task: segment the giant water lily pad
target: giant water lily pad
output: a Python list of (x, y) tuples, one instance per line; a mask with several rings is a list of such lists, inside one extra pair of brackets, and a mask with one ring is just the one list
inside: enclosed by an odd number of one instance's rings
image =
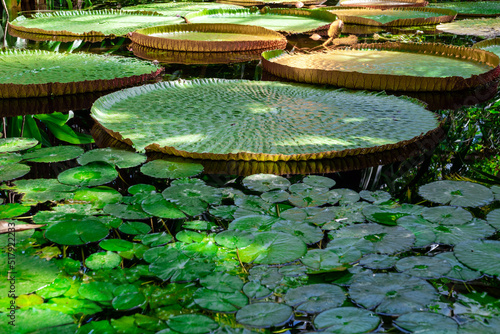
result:
[(150, 11), (159, 13), (166, 16), (184, 16), (189, 13), (198, 11), (206, 9), (238, 9), (242, 8), (241, 6), (210, 2), (181, 2), (153, 3), (141, 4), (133, 6), (122, 7), (122, 10), (127, 11)]
[(118, 174), (115, 167), (105, 162), (93, 162), (86, 165), (72, 168), (65, 171), (59, 174), (58, 177), (59, 182), (70, 185), (79, 186), (96, 186), (111, 182), (117, 178)]
[(498, 56), (482, 50), (476, 50), (469, 48), (459, 48), (442, 44), (392, 43), (382, 43), (378, 44), (358, 44), (347, 49), (343, 49), (308, 53), (289, 53), (279, 50), (263, 52), (263, 66), (265, 70), (276, 76), (294, 81), (321, 84), (326, 84), (355, 89), (390, 90), (399, 91), (448, 91), (461, 90), (482, 85), (492, 80), (500, 74), (499, 61)]
[(500, 16), (500, 1), (463, 1), (461, 2), (455, 2), (437, 3), (429, 4), (428, 8), (435, 8), (450, 9), (458, 12), (458, 16), (467, 17), (493, 17)]
[(324, 11), (314, 11), (303, 9), (276, 9), (264, 8), (260, 11), (254, 11), (250, 9), (222, 10), (224, 9), (204, 10), (199, 12), (186, 15), (186, 19), (191, 23), (226, 23), (251, 25), (288, 33), (304, 33), (327, 29), (330, 24), (337, 19), (337, 15)]
[(266, 328), (283, 324), (290, 320), (293, 314), (292, 309), (290, 306), (284, 304), (272, 303), (256, 303), (245, 306), (236, 313), (236, 320), (242, 324), (253, 327)]
[(378, 273), (370, 275), (360, 274), (355, 275), (348, 293), (355, 302), (369, 309), (382, 314), (397, 315), (415, 311), (420, 311), (425, 309), (426, 305), (438, 299), (439, 295), (435, 289), (429, 283), (422, 279), (398, 273)]
[[(47, 261), (35, 256), (29, 256), (21, 254), (15, 254), (14, 256), (4, 253), (0, 255), (0, 274), (0, 291), (3, 296), (9, 296), (9, 291), (13, 282), (9, 281), (10, 277), (14, 275), (15, 285), (15, 294), (20, 295), (30, 293), (41, 288), (46, 285), (52, 283), (57, 277), (59, 273), (59, 269), (54, 262)], [(11, 262), (15, 260), (15, 264)]]
[(459, 181), (443, 180), (441, 181), (437, 181), (424, 185), (419, 188), (419, 193), (424, 199), (441, 204), (457, 206), (472, 207), (484, 206), (493, 201), (494, 197), (492, 191), (488, 188), (480, 184), (464, 181)]
[(481, 49), (487, 51), (491, 52), (497, 55), (500, 55), (500, 38), (492, 38), (494, 39), (489, 39), (485, 40), (475, 43), (472, 47)]
[(468, 267), (475, 269), (490, 275), (500, 275), (500, 241), (494, 240), (471, 240), (459, 244), (454, 248), (454, 252), (457, 258)]
[(96, 149), (88, 151), (78, 158), (78, 162), (82, 165), (86, 165), (92, 162), (99, 161), (106, 162), (119, 168), (128, 168), (138, 166), (146, 161), (146, 156), (141, 154), (124, 150), (113, 148), (104, 148), (100, 149)]
[(367, 310), (354, 307), (342, 307), (340, 308), (334, 308), (320, 313), (314, 320), (315, 327), (319, 329), (326, 329), (326, 333), (354, 334), (355, 333), (366, 333), (374, 330), (379, 326), (381, 319), (373, 313)]
[(162, 69), (152, 63), (132, 58), (112, 57), (100, 55), (79, 53), (60, 53), (36, 50), (8, 50), (0, 53), (3, 60), (0, 70), (0, 97), (5, 98), (33, 97), (72, 94), (107, 90), (134, 85), (159, 75)]
[(352, 7), (361, 7), (382, 9), (386, 9), (396, 7), (423, 7), (429, 4), (424, 0), (340, 0), (338, 3), (339, 6)]
[(500, 23), (498, 19), (494, 18), (482, 18), (478, 19), (472, 19), (460, 20), (452, 22), (441, 24), (436, 27), (438, 31), (459, 35), (468, 35), (477, 36), (485, 38), (493, 38), (500, 35)]
[(411, 26), (428, 25), (449, 22), (455, 18), (457, 14), (454, 10), (435, 8), (406, 8), (384, 9), (357, 8), (335, 7), (326, 7), (321, 10), (327, 10), (337, 15), (344, 23), (351, 24), (378, 26)]
[(310, 285), (304, 286), (288, 290), (285, 296), (285, 302), (289, 305), (293, 306), (298, 311), (312, 314), (319, 313), (328, 309), (337, 307), (342, 305), (346, 298), (344, 291), (338, 286), (327, 284), (312, 284)]
[[(110, 94), (97, 100), (92, 109), (92, 117), (119, 139), (133, 145), (138, 151), (151, 150), (188, 157), (223, 160), (231, 159), (246, 160), (285, 160), (314, 159), (376, 152), (398, 147), (418, 141), (440, 130), (435, 116), (418, 104), (397, 97), (328, 90), (307, 86), (270, 82), (223, 80), (212, 79), (177, 82), (164, 82), (151, 86), (138, 87)], [(142, 121), (131, 128), (125, 120), (140, 116)], [(360, 104), (377, 108), (359, 108)], [(303, 117), (304, 110), (308, 111), (308, 118)], [(211, 113), (204, 112), (209, 105)], [(223, 99), (216, 98), (221, 94), (225, 95)], [(135, 104), (141, 108), (131, 108)]]
[(130, 38), (133, 42), (146, 47), (157, 49), (177, 51), (202, 52), (223, 52), (278, 49), (285, 49), (287, 42), (286, 38), (278, 32), (262, 27), (237, 24), (192, 23), (188, 25), (185, 24), (161, 26), (142, 29), (137, 30), (129, 35)]
[(177, 24), (183, 22), (182, 18), (174, 17), (167, 17), (162, 15), (149, 13), (117, 11), (113, 10), (101, 10), (99, 11), (62, 11), (50, 13), (42, 13), (36, 14), (30, 19), (20, 16), (9, 24), (9, 28), (19, 31), (40, 34), (50, 35), (73, 36), (87, 37), (106, 36), (110, 37), (121, 36), (140, 28), (170, 23), (171, 24)]

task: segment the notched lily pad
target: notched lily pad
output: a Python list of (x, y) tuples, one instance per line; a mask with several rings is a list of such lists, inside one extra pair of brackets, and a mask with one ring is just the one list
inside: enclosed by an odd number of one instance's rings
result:
[(83, 245), (92, 242), (98, 241), (106, 237), (110, 230), (102, 224), (97, 217), (88, 217), (88, 219), (76, 221), (64, 221), (53, 224), (48, 227), (45, 233), (46, 238), (56, 243), (64, 245)]
[(455, 254), (458, 259), (467, 266), (473, 269), (478, 270), (486, 274), (498, 276), (500, 273), (500, 241), (494, 240), (473, 240), (469, 241), (466, 241), (455, 246), (454, 251)]
[(311, 314), (318, 313), (333, 308), (341, 306), (347, 297), (344, 292), (340, 287), (329, 284), (312, 284), (310, 285), (304, 286), (288, 290), (284, 298), (286, 303), (294, 307), (298, 311)]
[(373, 331), (379, 326), (381, 319), (373, 313), (367, 310), (354, 307), (342, 307), (331, 309), (318, 314), (314, 320), (314, 326), (319, 329), (326, 329), (325, 333), (365, 333)]
[(410, 256), (399, 260), (396, 264), (396, 270), (412, 276), (414, 276), (426, 279), (432, 279), (439, 278), (449, 272), (452, 268), (449, 262), (444, 259), (426, 256)]
[(72, 168), (59, 174), (58, 177), (59, 182), (70, 185), (79, 186), (99, 186), (111, 182), (117, 178), (118, 173), (112, 165), (104, 162), (92, 162), (86, 165)]
[(174, 331), (187, 334), (199, 334), (208, 333), (218, 328), (219, 326), (215, 321), (208, 317), (203, 315), (197, 314), (186, 314), (172, 317), (167, 322), (167, 326)]
[(203, 171), (203, 167), (201, 164), (182, 162), (174, 162), (163, 160), (154, 160), (147, 163), (140, 168), (141, 172), (146, 175), (157, 178), (174, 179), (197, 176)]
[(412, 312), (403, 315), (396, 319), (394, 323), (397, 327), (412, 333), (456, 333), (458, 330), (458, 323), (451, 318), (438, 313), (424, 312)]
[(94, 149), (86, 152), (77, 159), (78, 163), (82, 165), (86, 165), (90, 163), (99, 161), (108, 163), (115, 166), (119, 168), (129, 168), (138, 166), (145, 162), (147, 157), (145, 155), (138, 153), (115, 148), (101, 148), (99, 149)]
[(37, 145), (39, 141), (33, 138), (15, 137), (11, 137), (9, 138), (0, 138), (0, 153), (9, 152), (13, 152), (25, 150), (33, 147)]
[(17, 163), (13, 164), (9, 164), (2, 166), (0, 166), (0, 182), (13, 180), (22, 177), (30, 172), (31, 168), (28, 165)]
[(245, 187), (251, 190), (260, 192), (264, 192), (277, 189), (284, 190), (288, 189), (291, 183), (283, 177), (271, 174), (253, 174), (255, 175), (248, 176), (243, 179), (242, 182)]
[(25, 160), (32, 162), (45, 163), (51, 163), (70, 160), (79, 157), (84, 151), (81, 147), (77, 146), (57, 146), (37, 149), (37, 150), (24, 154), (22, 158)]
[(236, 313), (236, 321), (244, 325), (261, 328), (268, 328), (272, 326), (278, 326), (283, 324), (290, 320), (293, 315), (293, 311), (291, 307), (285, 304), (271, 303), (256, 303), (245, 306)]
[(479, 184), (466, 181), (462, 181), (440, 180), (424, 185), (419, 188), (419, 193), (423, 198), (432, 202), (447, 205), (469, 207), (474, 207), (485, 206), (494, 200), (492, 191), (488, 188)]

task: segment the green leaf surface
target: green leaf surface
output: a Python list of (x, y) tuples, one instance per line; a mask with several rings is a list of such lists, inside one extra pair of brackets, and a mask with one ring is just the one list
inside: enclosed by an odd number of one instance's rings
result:
[(196, 304), (203, 308), (216, 312), (230, 313), (235, 312), (242, 307), (248, 304), (248, 298), (242, 293), (238, 291), (227, 292), (223, 292), (209, 289), (205, 288), (200, 288), (202, 289), (198, 289), (194, 296), (194, 300)]
[(329, 309), (341, 306), (346, 299), (345, 292), (340, 287), (329, 284), (310, 284), (312, 285), (303, 286), (288, 290), (284, 298), (286, 303), (291, 306), (295, 307), (296, 311), (312, 314), (319, 313)]
[(129, 168), (138, 166), (145, 162), (147, 157), (145, 155), (129, 151), (113, 148), (103, 148), (99, 149), (94, 149), (86, 152), (82, 155), (77, 160), (80, 165), (86, 165), (92, 162), (96, 162), (98, 161), (107, 163), (115, 166), (119, 168)]
[(319, 314), (314, 320), (315, 327), (321, 329), (326, 329), (326, 333), (350, 334), (371, 332), (379, 326), (381, 319), (373, 313), (367, 310), (353, 307), (341, 307), (327, 310)]
[(172, 317), (167, 321), (167, 325), (173, 330), (179, 332), (187, 334), (199, 334), (208, 333), (218, 328), (219, 326), (215, 321), (208, 317), (203, 315), (197, 314), (186, 314)]
[(443, 180), (441, 181), (437, 181), (424, 185), (419, 188), (419, 193), (423, 198), (432, 202), (447, 205), (469, 207), (474, 207), (485, 206), (494, 200), (492, 191), (488, 188), (479, 184), (466, 181), (459, 181)]
[(16, 179), (22, 177), (30, 172), (31, 169), (28, 165), (17, 163), (13, 164), (9, 164), (2, 166), (0, 166), (0, 182), (8, 181)]
[(395, 322), (396, 326), (412, 333), (443, 333), (441, 334), (450, 333), (458, 333), (458, 323), (451, 318), (438, 313), (424, 312), (412, 312), (400, 316)]
[(291, 307), (285, 304), (271, 303), (253, 303), (255, 304), (250, 304), (242, 308), (237, 312), (236, 317), (237, 322), (247, 326), (262, 328), (267, 328), (273, 326), (278, 326), (285, 323), (290, 320), (293, 315), (293, 311)]
[[(65, 325), (74, 323), (73, 317), (67, 314), (61, 312), (50, 310), (30, 309), (16, 310), (15, 332), (20, 334), (31, 333), (38, 331), (46, 330), (50, 333), (59, 332), (59, 327)], [(0, 330), (4, 333), (12, 333), (12, 326), (7, 323), (11, 320), (5, 316), (0, 319)]]
[(117, 254), (108, 250), (107, 252), (99, 252), (91, 254), (85, 261), (85, 266), (90, 269), (94, 270), (105, 269), (111, 269), (117, 267), (122, 261), (121, 257)]
[(0, 138), (0, 153), (9, 152), (13, 152), (25, 150), (33, 147), (37, 145), (38, 144), (38, 140), (31, 138), (15, 137), (12, 137), (8, 138)]
[(112, 165), (104, 162), (92, 162), (86, 165), (72, 168), (62, 172), (58, 176), (59, 182), (70, 185), (79, 186), (89, 186), (89, 187), (102, 185), (113, 181), (118, 177), (118, 173)]
[(463, 242), (455, 246), (454, 251), (455, 255), (460, 262), (473, 269), (478, 270), (486, 274), (498, 276), (500, 273), (500, 241), (494, 240), (472, 240)]
[(106, 237), (110, 230), (102, 224), (96, 217), (89, 217), (88, 219), (79, 221), (65, 221), (56, 223), (49, 226), (44, 234), (46, 238), (53, 242), (64, 245), (83, 245), (92, 242), (98, 241)]
[(146, 175), (157, 178), (174, 179), (197, 176), (203, 171), (203, 167), (201, 164), (182, 162), (175, 162), (163, 160), (154, 160), (147, 163), (140, 168), (141, 172)]
[(75, 146), (66, 146), (58, 146), (43, 148), (38, 149), (28, 153), (26, 153), (22, 156), (23, 160), (27, 160), (31, 162), (46, 163), (51, 163), (70, 160), (79, 157), (84, 151), (81, 147)]

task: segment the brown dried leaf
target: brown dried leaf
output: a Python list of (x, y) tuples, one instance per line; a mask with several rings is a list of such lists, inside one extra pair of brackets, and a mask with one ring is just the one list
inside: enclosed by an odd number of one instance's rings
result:
[(0, 221), (0, 234), (4, 234), (10, 232), (18, 232), (31, 229), (38, 228), (46, 225), (44, 224), (18, 224), (14, 226), (9, 226), (9, 222), (5, 221)]

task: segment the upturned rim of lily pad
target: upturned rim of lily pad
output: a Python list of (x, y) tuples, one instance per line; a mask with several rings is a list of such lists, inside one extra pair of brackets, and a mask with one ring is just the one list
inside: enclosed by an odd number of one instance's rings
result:
[[(156, 65), (151, 64), (151, 72), (147, 73), (122, 77), (116, 77), (112, 79), (83, 80), (68, 82), (54, 82), (30, 84), (0, 83), (0, 98), (27, 98), (75, 94), (104, 91), (136, 85), (155, 78), (163, 72), (163, 68)], [(48, 51), (38, 50), (8, 50), (6, 51), (1, 51), (0, 55), (11, 54), (31, 55), (36, 59), (45, 55), (52, 55), (57, 53)], [(102, 55), (82, 54), (82, 57), (99, 57), (105, 59)]]
[[(466, 78), (458, 76), (438, 77), (427, 77), (403, 75), (376, 74), (324, 69), (320, 67), (304, 69), (286, 65), (273, 61), (282, 56), (288, 55), (288, 52), (281, 50), (266, 51), (262, 53), (262, 63), (264, 70), (278, 77), (298, 82), (304, 82), (318, 84), (324, 84), (353, 89), (423, 92), (428, 91), (459, 91), (481, 86), (496, 79), (500, 76), (500, 58), (492, 52), (472, 48), (455, 46), (437, 43), (409, 43), (387, 42), (370, 44), (362, 43), (341, 50), (369, 50), (417, 53), (424, 55), (436, 55), (454, 59), (458, 58), (482, 63), (491, 67), (489, 71)], [(326, 52), (324, 51), (316, 51), (306, 55), (298, 53), (291, 56), (301, 57)]]
[[(151, 27), (137, 30), (128, 34), (129, 38), (135, 43), (149, 48), (175, 51), (200, 52), (224, 52), (277, 49), (284, 49), (287, 44), (286, 38), (281, 34), (275, 31), (263, 27), (237, 24), (224, 24), (193, 23), (189, 24), (168, 25)], [(176, 39), (164, 37), (151, 36), (154, 34), (177, 33), (179, 32), (184, 33), (195, 32), (218, 33), (226, 33), (257, 36), (261, 36), (263, 39), (243, 41), (231, 40), (203, 41), (186, 39)]]
[[(335, 7), (324, 7), (320, 10), (326, 10), (333, 13), (346, 24), (366, 25), (370, 26), (391, 27), (432, 25), (449, 22), (453, 21), (457, 16), (457, 12), (450, 9), (413, 7), (399, 8), (386, 8), (382, 9), (378, 8), (368, 8), (363, 6), (357, 7), (333, 6)], [(376, 12), (383, 10), (382, 15), (390, 15), (390, 12), (411, 12), (434, 13), (439, 15), (437, 16), (400, 19), (395, 19), (386, 23), (382, 23), (372, 19), (356, 15), (356, 10), (369, 12), (371, 11)]]

